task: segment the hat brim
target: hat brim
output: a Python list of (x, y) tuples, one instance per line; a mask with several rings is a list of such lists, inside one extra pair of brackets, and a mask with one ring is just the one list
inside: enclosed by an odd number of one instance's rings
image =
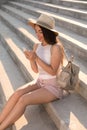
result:
[(35, 28), (35, 25), (39, 25), (43, 27), (48, 29), (49, 30), (53, 32), (57, 35), (59, 34), (55, 29), (51, 29), (44, 25), (40, 23), (36, 23), (38, 22), (34, 19), (29, 19), (28, 24), (29, 25), (33, 28)]

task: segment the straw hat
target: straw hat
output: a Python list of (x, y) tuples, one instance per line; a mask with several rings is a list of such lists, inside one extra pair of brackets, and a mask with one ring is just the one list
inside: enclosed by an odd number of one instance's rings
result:
[(35, 24), (36, 24), (48, 29), (48, 30), (53, 31), (57, 36), (58, 34), (58, 33), (55, 29), (55, 20), (50, 16), (45, 14), (41, 14), (37, 20), (33, 19), (30, 19), (28, 22), (28, 24), (34, 28)]

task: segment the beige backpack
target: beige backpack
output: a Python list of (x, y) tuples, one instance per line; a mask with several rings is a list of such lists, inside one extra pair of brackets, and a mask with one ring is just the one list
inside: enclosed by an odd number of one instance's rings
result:
[(73, 59), (71, 56), (71, 59), (70, 59), (65, 67), (63, 67), (60, 73), (61, 74), (57, 74), (57, 82), (58, 86), (59, 86), (63, 89), (67, 91), (72, 90), (74, 90), (78, 82), (79, 76), (79, 66), (77, 66), (77, 65), (73, 63)]

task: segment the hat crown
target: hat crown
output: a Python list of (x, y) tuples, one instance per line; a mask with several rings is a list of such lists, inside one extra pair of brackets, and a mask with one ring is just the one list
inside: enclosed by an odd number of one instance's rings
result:
[(41, 14), (37, 20), (33, 19), (29, 19), (28, 25), (29, 24), (31, 26), (35, 29), (35, 25), (38, 25), (47, 29), (55, 33), (57, 37), (58, 33), (59, 32), (55, 30), (55, 19), (54, 21), (53, 17), (50, 16), (45, 14)]
[(55, 27), (55, 22), (53, 18), (45, 14), (41, 14), (39, 18), (37, 20), (37, 24), (43, 25), (44, 26), (50, 29), (54, 29)]

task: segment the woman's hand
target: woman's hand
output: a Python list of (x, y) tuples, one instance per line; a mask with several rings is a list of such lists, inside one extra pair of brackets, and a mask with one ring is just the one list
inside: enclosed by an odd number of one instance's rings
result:
[(24, 50), (24, 53), (27, 59), (30, 60), (30, 64), (32, 69), (35, 73), (38, 73), (38, 68), (36, 62), (37, 57), (38, 57), (34, 51)]
[(31, 61), (35, 61), (37, 57), (36, 53), (33, 51), (25, 50), (24, 53), (27, 59), (29, 59)]

